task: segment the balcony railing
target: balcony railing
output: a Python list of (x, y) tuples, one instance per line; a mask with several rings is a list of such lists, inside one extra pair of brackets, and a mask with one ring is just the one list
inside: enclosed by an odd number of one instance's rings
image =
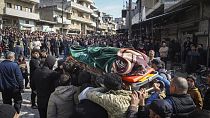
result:
[(93, 0), (79, 0), (77, 1), (82, 1), (86, 2), (93, 3)]
[(103, 24), (99, 25), (99, 28), (102, 29), (106, 30), (108, 28), (107, 25)]
[(99, 16), (95, 13), (92, 13), (91, 15), (96, 18)]
[(92, 23), (90, 19), (80, 17), (73, 15), (71, 17), (72, 21), (73, 20), (85, 23), (91, 24)]
[(40, 19), (39, 14), (27, 12), (19, 10), (18, 10), (11, 8), (6, 8), (5, 6), (4, 13), (5, 14), (10, 16), (14, 16), (24, 18), (36, 20), (39, 20)]
[[(63, 24), (67, 24), (67, 25), (71, 24), (71, 20), (69, 20), (64, 17), (63, 20)], [(62, 18), (58, 18), (56, 19), (58, 23), (62, 23)]]
[(86, 7), (74, 2), (71, 2), (72, 9), (73, 8), (74, 8), (81, 11), (89, 13), (93, 13), (93, 10), (92, 10), (87, 7)]
[(20, 1), (29, 2), (36, 3), (40, 3), (40, 0), (22, 0)]
[(96, 22), (93, 22), (92, 20), (91, 25), (92, 27), (96, 27)]

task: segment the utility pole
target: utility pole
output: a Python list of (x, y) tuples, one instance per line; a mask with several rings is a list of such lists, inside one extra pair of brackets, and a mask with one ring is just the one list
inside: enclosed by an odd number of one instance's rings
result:
[(129, 0), (129, 29), (128, 34), (129, 36), (128, 37), (130, 41), (132, 38), (131, 34), (132, 36), (132, 23), (131, 14), (132, 4), (132, 0)]
[(64, 23), (63, 25), (63, 20), (64, 16), (63, 18), (64, 12), (64, 0), (62, 0), (62, 36), (63, 34), (63, 29), (64, 29), (63, 27)]
[(142, 1), (140, 0), (139, 1), (139, 34), (140, 32), (139, 37), (139, 41), (142, 41), (142, 33), (141, 28), (142, 30), (141, 26), (142, 16), (142, 6), (141, 8), (142, 3), (141, 5)]

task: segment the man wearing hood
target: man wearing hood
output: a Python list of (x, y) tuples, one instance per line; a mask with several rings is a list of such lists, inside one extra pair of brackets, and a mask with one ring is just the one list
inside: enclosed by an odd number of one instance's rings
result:
[(38, 108), (40, 116), (40, 118), (46, 118), (47, 112), (48, 101), (51, 94), (55, 89), (55, 85), (54, 84), (55, 82), (58, 78), (58, 74), (54, 71), (52, 70), (54, 65), (56, 61), (56, 58), (52, 56), (48, 55), (42, 67), (38, 69), (34, 72), (34, 76), (33, 76), (32, 80), (35, 80), (35, 84), (37, 92), (37, 100)]
[(67, 74), (62, 74), (60, 77), (59, 81), (59, 85), (51, 95), (49, 99), (47, 113), (47, 118), (71, 118), (73, 117), (74, 101), (74, 95), (77, 91), (77, 87), (74, 86), (70, 84), (70, 76)]

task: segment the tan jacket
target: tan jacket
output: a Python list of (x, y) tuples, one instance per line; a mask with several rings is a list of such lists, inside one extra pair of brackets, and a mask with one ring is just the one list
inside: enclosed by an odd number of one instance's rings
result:
[(194, 102), (195, 103), (197, 108), (202, 109), (203, 105), (203, 100), (199, 91), (198, 88), (192, 88), (194, 89), (189, 89), (188, 91), (188, 95), (189, 93), (192, 98)]
[(130, 98), (131, 93), (130, 91), (120, 90), (114, 91), (110, 91), (105, 93), (103, 88), (96, 88), (87, 92), (87, 98), (92, 101), (98, 104), (104, 108), (107, 112), (109, 116), (109, 118), (125, 118), (127, 109), (130, 105), (131, 97)]

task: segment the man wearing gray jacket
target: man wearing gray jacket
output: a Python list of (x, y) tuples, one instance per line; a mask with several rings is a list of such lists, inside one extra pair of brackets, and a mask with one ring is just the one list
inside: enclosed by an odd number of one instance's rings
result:
[(59, 81), (59, 85), (51, 95), (49, 99), (47, 113), (47, 118), (73, 118), (74, 100), (73, 101), (75, 92), (76, 94), (77, 89), (78, 88), (70, 84), (70, 76), (66, 74), (62, 74), (60, 77)]

